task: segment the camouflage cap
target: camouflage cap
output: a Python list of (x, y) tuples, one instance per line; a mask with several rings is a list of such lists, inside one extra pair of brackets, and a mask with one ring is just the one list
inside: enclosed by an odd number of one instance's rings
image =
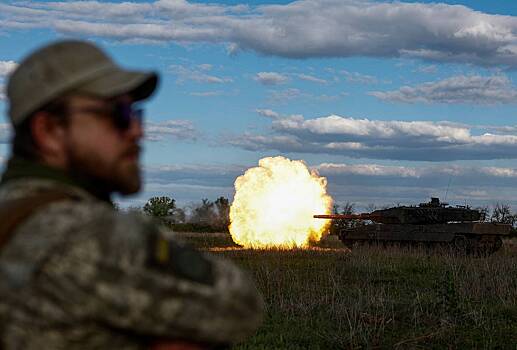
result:
[(59, 97), (71, 92), (80, 93), (103, 98), (109, 98), (130, 93), (135, 100), (141, 100), (150, 96), (156, 88), (158, 81), (158, 75), (154, 72), (132, 71), (121, 68), (99, 48), (89, 42), (73, 40), (66, 40), (50, 44), (35, 51), (22, 61), (15, 71), (10, 75), (7, 87), (7, 96), (9, 103), (9, 117), (13, 125), (18, 125), (34, 112)]

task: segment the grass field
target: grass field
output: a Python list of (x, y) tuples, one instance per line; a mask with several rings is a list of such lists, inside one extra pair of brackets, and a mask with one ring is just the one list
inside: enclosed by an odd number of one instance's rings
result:
[(461, 257), (447, 252), (429, 253), (416, 249), (362, 247), (350, 251), (332, 236), (328, 237), (317, 247), (307, 250), (280, 251), (276, 250), (246, 250), (236, 247), (227, 234), (196, 234), (181, 234), (187, 240), (199, 248), (231, 259), (252, 272), (268, 306), (265, 322), (256, 335), (234, 349), (497, 349), (517, 349), (517, 245), (509, 241), (505, 243), (501, 251), (487, 258)]

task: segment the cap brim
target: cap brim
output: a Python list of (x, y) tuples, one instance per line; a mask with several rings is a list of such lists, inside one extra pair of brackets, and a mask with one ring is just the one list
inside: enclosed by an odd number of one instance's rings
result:
[(157, 88), (158, 82), (158, 75), (153, 72), (142, 72), (130, 71), (119, 69), (113, 69), (104, 73), (100, 76), (80, 86), (76, 91), (83, 93), (104, 98), (111, 98), (126, 94), (131, 95), (134, 101), (142, 100), (151, 96)]

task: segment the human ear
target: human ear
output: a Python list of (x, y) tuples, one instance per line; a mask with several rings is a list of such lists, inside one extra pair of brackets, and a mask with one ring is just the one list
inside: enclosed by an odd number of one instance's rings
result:
[(31, 133), (35, 145), (38, 152), (43, 159), (61, 157), (64, 151), (64, 139), (65, 127), (61, 121), (46, 112), (38, 112), (32, 117), (31, 124)]

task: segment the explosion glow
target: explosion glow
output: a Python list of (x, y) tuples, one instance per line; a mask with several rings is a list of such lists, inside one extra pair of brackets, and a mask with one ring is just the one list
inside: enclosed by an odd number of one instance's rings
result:
[(329, 220), (314, 219), (313, 214), (330, 214), (332, 199), (326, 192), (326, 179), (318, 175), (316, 171), (310, 171), (303, 161), (293, 161), (280, 156), (264, 158), (259, 161), (259, 166), (247, 170), (244, 175), (238, 177), (235, 182), (236, 193), (230, 209), (230, 232), (234, 241), (238, 244), (248, 248), (285, 248), (308, 247), (309, 243), (319, 241), (329, 224)]

